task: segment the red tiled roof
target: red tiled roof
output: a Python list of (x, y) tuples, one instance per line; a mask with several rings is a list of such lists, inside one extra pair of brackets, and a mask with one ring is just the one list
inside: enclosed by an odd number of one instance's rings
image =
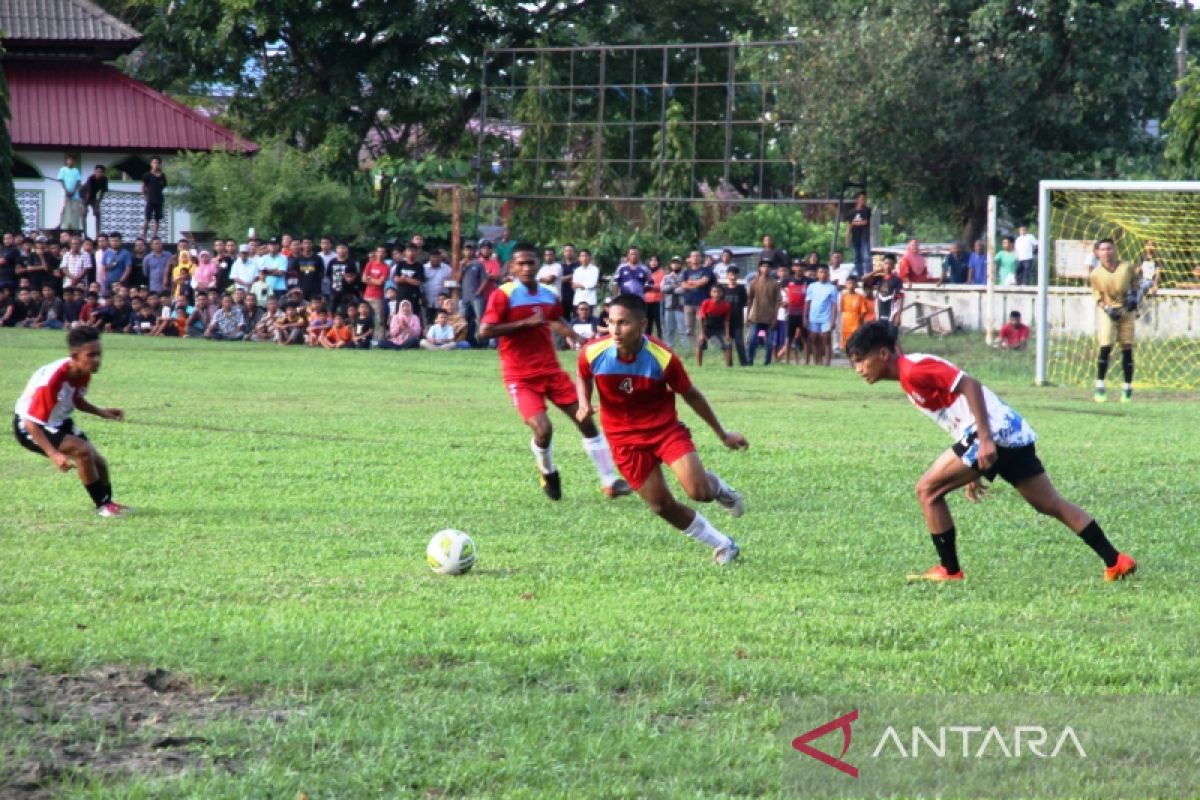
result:
[(259, 147), (181, 104), (109, 66), (100, 63), (27, 61), (13, 60), (0, 65), (7, 77), (11, 112), (10, 133), (14, 147), (84, 150), (112, 150), (154, 152), (226, 149), (251, 153)]

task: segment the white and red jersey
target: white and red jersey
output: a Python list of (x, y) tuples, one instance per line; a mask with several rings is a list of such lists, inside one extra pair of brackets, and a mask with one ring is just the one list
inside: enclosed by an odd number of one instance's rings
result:
[[(914, 354), (898, 356), (899, 381), (912, 402), (957, 441), (976, 432), (976, 421), (970, 410), (967, 398), (957, 389), (965, 373), (953, 364), (933, 355)], [(1008, 448), (1022, 447), (1034, 443), (1038, 437), (1023, 417), (985, 386), (981, 386), (992, 437), (997, 446)]]
[(54, 431), (75, 411), (76, 401), (84, 396), (91, 376), (86, 374), (73, 383), (69, 377), (71, 358), (64, 358), (40, 368), (32, 375), (16, 405), (14, 413), (23, 420), (30, 420)]

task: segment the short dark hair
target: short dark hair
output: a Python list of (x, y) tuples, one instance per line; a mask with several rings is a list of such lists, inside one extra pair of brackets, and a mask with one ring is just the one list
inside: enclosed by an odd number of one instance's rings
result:
[(895, 266), (897, 260), (896, 255), (889, 253), (882, 255), (882, 260)]
[[(1108, 237), (1106, 237), (1099, 240), (1095, 243), (1095, 248), (1097, 248), (1101, 245), (1106, 243), (1110, 245), (1115, 247), (1115, 243), (1113, 239)], [(1009, 236), (1005, 238), (1010, 238)]]
[[(1003, 235), (1001, 242), (1008, 242), (1012, 243), (1015, 242), (1014, 237), (1007, 235)], [(1101, 243), (1098, 242), (1097, 245)]]
[(1009, 317), (1012, 318), (1020, 319), (1022, 314), (1018, 311), (1015, 310), (1011, 312), (1010, 313)]
[(97, 328), (90, 326), (84, 325), (70, 330), (67, 335), (67, 345), (71, 351), (77, 350), (93, 342), (99, 341), (101, 333)]
[(852, 359), (860, 358), (875, 350), (882, 348), (895, 352), (897, 348), (898, 329), (887, 320), (876, 320), (859, 327), (849, 339), (846, 346), (846, 353)]
[(532, 253), (536, 255), (541, 252), (536, 246), (528, 242), (520, 242), (512, 249), (512, 257), (515, 257), (519, 253)]
[(646, 319), (648, 315), (647, 307), (643, 298), (633, 294), (623, 294), (611, 299), (610, 307), (620, 307), (625, 309), (640, 319)]

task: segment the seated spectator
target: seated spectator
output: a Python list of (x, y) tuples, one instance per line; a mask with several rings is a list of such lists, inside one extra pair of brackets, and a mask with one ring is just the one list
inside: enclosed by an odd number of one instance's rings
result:
[(187, 333), (188, 319), (188, 313), (186, 307), (178, 306), (167, 316), (160, 319), (151, 333), (152, 336), (177, 337), (185, 337)]
[(369, 349), (374, 338), (375, 324), (371, 306), (363, 300), (357, 307), (357, 315), (352, 324), (354, 346), (359, 349)]
[[(581, 302), (576, 305), (576, 314), (569, 323), (574, 332), (585, 340), (596, 338), (598, 328), (597, 321), (592, 314), (592, 306), (586, 302)], [(582, 345), (576, 345), (575, 349), (579, 349)]]
[(1030, 331), (1029, 327), (1022, 323), (1020, 311), (1012, 311), (1009, 316), (1009, 322), (1000, 329), (997, 345), (1000, 349), (1023, 350), (1028, 342)]
[(443, 293), (439, 299), (440, 309), (447, 314), (447, 322), (455, 332), (455, 341), (461, 346), (470, 347), (469, 335), (470, 325), (466, 316), (458, 311), (459, 307), (448, 293)]
[(234, 303), (233, 299), (230, 295), (226, 295), (221, 298), (221, 303), (204, 333), (205, 338), (218, 340), (237, 341), (243, 340), (246, 335), (244, 313)]
[(281, 345), (295, 345), (304, 343), (309, 320), (295, 303), (287, 303), (284, 307), (284, 316), (276, 321), (274, 333), (274, 340)]
[(0, 320), (0, 324), (4, 327), (29, 327), (36, 314), (28, 289), (18, 289), (15, 300), (11, 301), (4, 313), (4, 317)]
[(388, 326), (388, 336), (380, 341), (380, 347), (387, 349), (411, 349), (419, 347), (421, 339), (421, 325), (419, 317), (414, 311), (411, 303), (407, 300), (401, 300), (399, 306), (399, 310), (391, 319)]
[(146, 335), (150, 334), (158, 320), (157, 306), (153, 306), (148, 302), (138, 301), (131, 316), (130, 323), (130, 332), (135, 334)]
[(46, 328), (58, 330), (64, 327), (65, 310), (64, 302), (55, 295), (53, 287), (48, 284), (42, 287), (40, 308), (37, 315), (32, 324), (33, 328)]
[(332, 325), (325, 330), (320, 340), (321, 346), (327, 349), (341, 349), (353, 347), (353, 331), (347, 323), (344, 314), (334, 314)]
[(909, 241), (907, 251), (900, 261), (898, 273), (905, 286), (911, 288), (912, 283), (934, 283), (935, 279), (929, 274), (927, 263), (920, 251), (918, 240), (914, 238)]
[(322, 339), (326, 331), (332, 327), (334, 321), (328, 311), (314, 302), (313, 306), (315, 310), (310, 310), (309, 316), (310, 322), (307, 330), (306, 341), (308, 346), (317, 347), (322, 346)]
[(448, 322), (448, 316), (445, 311), (441, 310), (436, 313), (434, 324), (429, 327), (420, 343), (420, 347), (427, 350), (443, 350), (456, 349), (458, 345), (455, 340), (455, 332)]
[(608, 325), (608, 317), (609, 307), (612, 302), (612, 297), (606, 297), (601, 308), (601, 310), (596, 320), (596, 332), (597, 336), (607, 336), (610, 332)]
[(68, 288), (64, 290), (64, 322), (67, 327), (73, 327), (80, 321), (80, 312), (83, 305), (82, 290), (73, 288)]
[(193, 336), (204, 336), (213, 320), (215, 310), (210, 306), (207, 294), (201, 294), (196, 300), (194, 308), (188, 318), (188, 330), (186, 335)]
[(283, 315), (277, 299), (272, 296), (267, 300), (265, 309), (258, 306), (257, 301), (254, 295), (247, 295), (245, 317), (250, 341), (265, 342), (273, 341), (277, 322)]

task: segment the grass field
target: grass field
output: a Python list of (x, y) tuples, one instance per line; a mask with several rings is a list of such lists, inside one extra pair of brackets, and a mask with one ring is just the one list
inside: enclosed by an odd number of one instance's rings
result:
[[(1196, 486), (1200, 464), (1195, 395), (1141, 392), (1133, 406), (1095, 406), (1084, 390), (1033, 389), (1028, 356), (995, 354), (963, 338), (935, 343), (1008, 399), (1040, 432), (1039, 453), (1060, 490), (1095, 513), (1118, 546), (1138, 557), (1142, 570), (1129, 582), (1104, 584), (1100, 560), (1056, 523), (1034, 515), (1008, 485), (997, 484), (981, 507), (952, 499), (967, 582), (956, 586), (908, 586), (903, 577), (936, 561), (911, 486), (948, 441), (891, 383), (867, 387), (849, 369), (779, 368), (730, 371), (714, 364), (691, 372), (727, 425), (748, 435), (750, 451), (730, 453), (684, 409), (706, 463), (747, 495), (747, 514), (734, 521), (712, 506), (708, 517), (740, 542), (744, 558), (728, 569), (714, 567), (706, 551), (648, 514), (637, 498), (605, 499), (575, 433), (561, 416), (553, 417), (565, 499), (554, 505), (541, 496), (522, 427), (499, 381), (495, 354), (343, 352), (111, 336), (89, 398), (126, 409), (127, 423), (77, 418), (112, 464), (117, 499), (138, 509), (128, 520), (97, 519), (81, 486), (8, 440), (0, 450), (5, 515), (0, 523), (0, 692), (0, 797), (51, 738), (101, 750), (146, 736), (135, 726), (96, 730), (87, 720), (4, 714), (13, 684), (34, 664), (44, 673), (79, 674), (104, 664), (169, 671), (210, 696), (245, 696), (253, 707), (278, 712), (178, 722), (175, 733), (199, 736), (188, 770), (111, 772), (77, 766), (54, 776), (40, 791), (62, 797), (476, 797), (785, 796), (786, 740), (811, 726), (787, 717), (793, 695), (1029, 693), (1187, 695), (1199, 687)], [(0, 332), (0, 399), (13, 402), (33, 369), (66, 353), (59, 333)], [(475, 571), (459, 579), (433, 575), (423, 561), (425, 543), (442, 526), (468, 530), (480, 549)]]

